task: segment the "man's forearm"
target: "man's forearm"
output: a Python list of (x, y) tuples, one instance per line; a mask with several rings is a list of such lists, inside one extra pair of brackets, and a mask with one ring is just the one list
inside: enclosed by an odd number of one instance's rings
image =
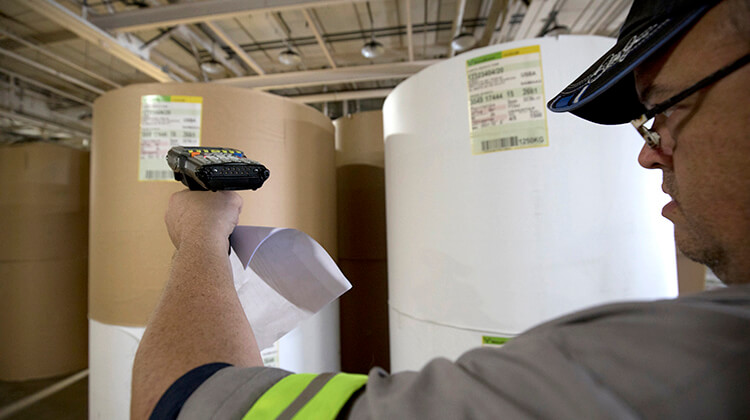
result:
[(246, 318), (233, 284), (230, 263), (227, 255), (228, 241), (203, 239), (184, 241), (174, 255), (170, 276), (162, 296), (151, 318), (136, 355), (133, 372), (133, 389), (131, 409), (133, 418), (147, 418), (159, 398), (172, 382), (191, 369), (200, 365), (213, 362), (225, 362), (240, 366), (260, 366), (262, 361), (252, 330)]

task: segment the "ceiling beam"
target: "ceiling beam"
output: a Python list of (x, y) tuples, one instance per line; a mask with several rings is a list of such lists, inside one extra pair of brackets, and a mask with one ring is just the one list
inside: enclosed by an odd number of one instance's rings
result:
[(418, 72), (428, 66), (439, 62), (442, 60), (425, 60), (419, 61), (348, 67), (342, 67), (331, 69), (278, 73), (256, 76), (241, 77), (218, 80), (214, 82), (242, 87), (265, 90), (280, 89), (297, 87), (325, 85), (366, 81), (406, 78)]
[(20, 113), (0, 106), (0, 117), (4, 117), (13, 120), (38, 127), (44, 130), (48, 128), (57, 131), (63, 131), (81, 137), (90, 137), (90, 133), (89, 133), (54, 122), (35, 116)]
[[(37, 34), (33, 36), (33, 41), (37, 45), (42, 45), (47, 46), (72, 40), (78, 39), (77, 35), (65, 29), (56, 31)], [(7, 40), (2, 40), (0, 43), (0, 47), (10, 50), (15, 50), (22, 47), (15, 42)]]
[(26, 3), (29, 8), (75, 33), (80, 37), (102, 48), (106, 51), (160, 82), (166, 82), (173, 81), (172, 77), (147, 59), (137, 54), (121, 44), (113, 37), (72, 12), (63, 6), (52, 0), (27, 0)]
[[(476, 47), (479, 48), (489, 45), (498, 23), (498, 21), (503, 22), (508, 11), (508, 0), (494, 0), (491, 7), (484, 29), (481, 39), (477, 43)], [(501, 14), (503, 18), (500, 18)]]
[(327, 45), (325, 43), (317, 26), (310, 15), (310, 14), (306, 9), (302, 9), (301, 11), (308, 25), (316, 39), (318, 44), (322, 50), (331, 68), (336, 69), (337, 66), (329, 50)]
[(452, 27), (451, 37), (449, 43), (449, 57), (455, 56), (456, 52), (452, 47), (452, 40), (459, 35), (461, 31), (463, 22), (463, 17), (465, 12), (466, 0), (459, 0), (456, 4), (456, 16), (453, 22)]
[(199, 80), (197, 77), (184, 68), (182, 67), (165, 55), (161, 53), (156, 50), (152, 50), (150, 53), (151, 57), (163, 63), (163, 67), (167, 73), (171, 72), (172, 76), (175, 80), (180, 82), (186, 79), (193, 82), (198, 82)]
[(95, 86), (89, 84), (85, 82), (42, 64), (18, 54), (0, 48), (0, 55), (5, 55), (36, 69), (47, 73), (68, 82), (98, 94), (104, 94), (106, 91)]
[(376, 89), (352, 91), (338, 92), (318, 94), (308, 95), (292, 96), (287, 98), (303, 103), (337, 102), (342, 101), (362, 99), (384, 98), (393, 90), (390, 88), (386, 88), (384, 89)]
[(195, 42), (197, 43), (210, 54), (212, 58), (220, 63), (228, 70), (236, 76), (243, 76), (247, 74), (242, 67), (236, 62), (221, 48), (216, 49), (216, 43), (213, 39), (209, 40), (205, 40), (202, 35), (191, 27), (184, 25), (180, 25), (176, 31), (183, 39), (190, 43)]
[(514, 40), (524, 39), (528, 39), (531, 37), (535, 37), (543, 25), (544, 21), (552, 10), (557, 2), (552, 0), (532, 0), (529, 6), (517, 32), (515, 33)]
[(116, 88), (123, 86), (72, 62), (42, 47), (20, 37), (10, 32), (0, 28), (0, 34), (9, 38), (29, 48), (66, 65), (88, 76), (98, 80)]
[(181, 3), (157, 7), (153, 7), (106, 15), (90, 17), (90, 21), (97, 26), (105, 30), (134, 31), (186, 24), (233, 18), (256, 13), (264, 13), (274, 11), (283, 11), (349, 4), (353, 2), (363, 2), (367, 0), (219, 0), (207, 0), (202, 2)]
[(36, 86), (62, 97), (73, 101), (90, 107), (93, 106), (93, 103), (89, 101), (64, 91), (58, 89), (34, 79), (13, 72), (6, 69), (0, 68), (0, 73), (5, 73), (11, 78), (15, 78)]
[(255, 60), (254, 60), (225, 32), (214, 22), (205, 22), (204, 24), (212, 31), (213, 31), (220, 40), (237, 54), (238, 57), (257, 73), (261, 75), (266, 73)]
[(413, 31), (412, 24), (412, 19), (411, 0), (406, 0), (405, 4), (406, 8), (406, 20), (407, 36), (408, 58), (410, 62), (414, 61)]

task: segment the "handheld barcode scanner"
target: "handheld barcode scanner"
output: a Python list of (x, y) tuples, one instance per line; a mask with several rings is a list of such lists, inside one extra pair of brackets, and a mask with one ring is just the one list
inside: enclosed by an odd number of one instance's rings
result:
[(246, 157), (243, 152), (235, 149), (216, 147), (205, 148), (176, 146), (170, 149), (166, 157), (168, 165), (174, 172), (175, 180), (180, 181), (191, 190), (207, 191), (259, 189), (270, 176), (270, 171), (263, 165)]

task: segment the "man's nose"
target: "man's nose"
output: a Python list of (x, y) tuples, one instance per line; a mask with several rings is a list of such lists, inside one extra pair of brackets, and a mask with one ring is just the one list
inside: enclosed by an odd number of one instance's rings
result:
[(655, 169), (672, 168), (672, 152), (674, 143), (673, 142), (668, 131), (664, 129), (659, 129), (662, 121), (657, 120), (653, 128), (658, 131), (661, 138), (660, 146), (653, 148), (644, 143), (638, 157), (638, 161), (641, 166), (647, 169)]
[(659, 149), (649, 147), (645, 142), (638, 156), (638, 163), (643, 167), (647, 169), (659, 169)]

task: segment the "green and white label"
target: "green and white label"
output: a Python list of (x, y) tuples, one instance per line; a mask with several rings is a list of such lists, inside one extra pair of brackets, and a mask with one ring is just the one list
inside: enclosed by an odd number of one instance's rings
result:
[(467, 72), (469, 99), (472, 154), (478, 154), (515, 149), (548, 146), (548, 138), (542, 74), (540, 46), (536, 45), (497, 52), (467, 60)]
[(177, 145), (186, 146), (200, 146), (202, 97), (187, 96), (147, 95), (141, 97), (140, 150), (139, 181), (174, 180), (173, 172), (166, 163), (166, 155), (170, 148)]
[(511, 338), (506, 337), (486, 336), (482, 336), (482, 347), (501, 347), (508, 342)]

